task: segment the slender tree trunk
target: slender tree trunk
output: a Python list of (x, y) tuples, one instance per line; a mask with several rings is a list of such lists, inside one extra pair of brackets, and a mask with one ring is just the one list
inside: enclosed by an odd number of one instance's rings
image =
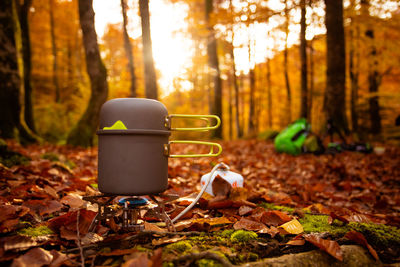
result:
[[(249, 104), (249, 108), (248, 127), (248, 133), (250, 136), (254, 133), (255, 129), (255, 67), (253, 68), (250, 67), (249, 72), (249, 87), (250, 91)], [(248, 51), (248, 55), (249, 63), (251, 62), (251, 44), (250, 37), (249, 35)]]
[(58, 103), (60, 102), (60, 88), (58, 78), (58, 65), (57, 50), (56, 43), (55, 30), (54, 9), (54, 0), (49, 0), (49, 8), (50, 22), (50, 26), (51, 42), (52, 46), (53, 66), (53, 71), (52, 76), (53, 80), (53, 84), (55, 88), (55, 102)]
[(240, 125), (240, 118), (239, 113), (240, 115), (239, 98), (239, 88), (238, 81), (236, 73), (236, 66), (234, 52), (234, 42), (235, 34), (233, 30), (233, 25), (234, 21), (233, 16), (234, 14), (232, 0), (230, 0), (230, 11), (232, 18), (230, 28), (231, 36), (232, 34), (230, 49), (230, 54), (232, 62), (232, 74), (234, 90), (235, 99), (234, 103), (235, 107), (235, 118), (236, 132), (237, 138), (241, 138), (243, 134), (242, 133)]
[(308, 98), (307, 91), (308, 91), (307, 84), (307, 54), (306, 31), (306, 0), (300, 0), (301, 16), (300, 24), (301, 28), (300, 33), (300, 48), (301, 70), (301, 105), (300, 116), (304, 118), (308, 118), (308, 109), (307, 96)]
[(326, 12), (325, 22), (327, 30), (327, 80), (324, 103), (324, 107), (328, 119), (331, 119), (333, 123), (338, 129), (343, 130), (347, 135), (348, 129), (346, 116), (345, 99), (345, 45), (343, 19), (343, 0), (337, 1), (325, 0)]
[(131, 97), (136, 97), (136, 78), (134, 70), (134, 60), (133, 56), (132, 47), (129, 36), (127, 30), (128, 19), (126, 14), (127, 6), (126, 2), (125, 0), (121, 0), (121, 4), (123, 20), (123, 26), (124, 46), (126, 55), (128, 59), (128, 63), (127, 67), (128, 73), (129, 73), (131, 78), (130, 91)]
[(92, 0), (79, 0), (79, 13), (80, 21), (83, 37), (83, 41), (86, 58), (86, 66), (91, 85), (91, 96), (86, 111), (68, 136), (67, 143), (72, 145), (85, 147), (93, 145), (93, 138), (99, 122), (99, 114), (102, 104), (106, 101), (108, 93), (107, 76), (106, 68), (105, 68), (100, 56), (97, 40), (97, 35), (94, 26), (94, 13), (92, 5)]
[[(211, 25), (210, 17), (213, 12), (213, 0), (205, 0), (205, 13), (206, 23), (208, 31), (207, 49), (208, 59), (208, 63), (212, 80), (212, 84), (214, 88), (213, 114), (219, 116), (222, 120), (222, 82), (220, 76), (220, 71), (218, 58), (217, 51), (217, 43), (212, 23)], [(213, 132), (214, 137), (218, 138), (222, 138), (223, 129), (223, 125), (222, 125)]]
[[(349, 42), (350, 44), (349, 59), (349, 69), (351, 92), (350, 109), (351, 113), (352, 129), (353, 132), (358, 132), (358, 114), (357, 110), (358, 92), (359, 67), (359, 52), (357, 48), (356, 41), (358, 38), (358, 26), (355, 25), (355, 16), (353, 16), (350, 18), (351, 20), (349, 36), (350, 38)], [(351, 1), (351, 6), (352, 12), (355, 12), (354, 7), (355, 9), (355, 0)]]
[(268, 121), (268, 125), (271, 130), (273, 125), (272, 120), (272, 94), (271, 75), (271, 65), (270, 61), (271, 61), (269, 57), (267, 57), (266, 68), (267, 66), (267, 74), (266, 72), (267, 80), (267, 96), (268, 102), (267, 107)]
[(149, 4), (149, 0), (139, 0), (139, 7), (141, 19), (142, 31), (143, 53), (144, 69), (145, 77), (146, 97), (153, 99), (158, 99), (157, 79), (154, 64), (152, 49), (152, 43), (150, 31), (150, 23)]
[(308, 118), (310, 125), (312, 121), (313, 102), (314, 88), (314, 50), (313, 43), (314, 39), (312, 39), (309, 43), (309, 47), (310, 51), (309, 55), (310, 69), (310, 76), (308, 100)]
[(289, 77), (288, 68), (288, 44), (289, 24), (289, 11), (288, 7), (287, 0), (285, 0), (285, 19), (286, 17), (285, 26), (285, 38), (284, 59), (284, 75), (286, 87), (287, 95), (287, 104), (288, 114), (287, 114), (289, 122), (291, 122), (292, 118), (291, 111), (291, 90)]
[(367, 38), (368, 46), (368, 86), (369, 92), (371, 96), (369, 99), (369, 113), (370, 119), (371, 133), (375, 134), (379, 134), (382, 128), (381, 121), (379, 99), (377, 95), (379, 87), (378, 79), (379, 80), (378, 66), (377, 51), (375, 43), (375, 35), (372, 23), (370, 21), (369, 9), (370, 5), (369, 0), (361, 0), (361, 11), (367, 27), (365, 33), (365, 37)]
[(20, 93), (21, 85), (20, 70), (19, 72), (17, 53), (16, 32), (18, 32), (18, 15), (15, 6), (16, 2), (12, 0), (2, 0), (0, 3), (0, 115), (0, 137), (5, 138), (16, 138), (15, 132), (17, 131), (21, 142), (24, 143), (37, 141), (35, 139), (24, 126), (23, 117), (21, 113)]
[(227, 85), (228, 93), (228, 105), (229, 123), (229, 139), (232, 140), (233, 138), (233, 111), (232, 94), (232, 76), (228, 76), (228, 87)]
[(31, 77), (31, 54), (30, 37), (28, 20), (29, 10), (32, 4), (32, 0), (26, 0), (22, 2), (17, 2), (19, 6), (19, 20), (21, 31), (22, 50), (23, 64), (23, 74), (24, 96), (24, 115), (25, 121), (28, 127), (35, 133), (35, 128), (33, 114), (32, 94)]

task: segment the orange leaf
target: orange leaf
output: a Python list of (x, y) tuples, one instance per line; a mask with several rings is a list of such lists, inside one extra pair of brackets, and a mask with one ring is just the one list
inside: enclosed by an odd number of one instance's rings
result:
[(351, 231), (347, 233), (346, 232), (345, 238), (346, 238), (355, 242), (367, 248), (372, 256), (377, 260), (379, 260), (379, 257), (377, 253), (374, 248), (370, 245), (369, 244), (363, 234), (355, 231)]
[(335, 241), (323, 239), (318, 236), (314, 234), (307, 234), (309, 235), (304, 235), (305, 240), (311, 243), (315, 246), (326, 252), (332, 256), (340, 261), (343, 261), (343, 252), (340, 247), (339, 244)]

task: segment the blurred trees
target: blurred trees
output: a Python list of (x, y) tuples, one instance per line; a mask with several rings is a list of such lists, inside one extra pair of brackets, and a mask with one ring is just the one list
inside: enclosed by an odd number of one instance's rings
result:
[(67, 141), (68, 144), (85, 147), (93, 145), (93, 138), (98, 126), (99, 115), (102, 104), (107, 100), (108, 91), (107, 76), (107, 71), (101, 59), (97, 39), (97, 35), (94, 26), (94, 13), (92, 5), (92, 0), (79, 0), (79, 13), (80, 23), (82, 30), (86, 59), (86, 66), (87, 72), (90, 78), (91, 88), (91, 96), (85, 112), (79, 121), (69, 134)]
[(17, 55), (18, 53), (18, 42), (21, 38), (20, 33), (18, 14), (13, 0), (5, 0), (0, 2), (0, 76), (0, 137), (7, 138), (19, 138), (22, 143), (36, 141), (25, 126), (23, 116), (21, 116), (21, 108), (22, 106), (20, 101), (21, 81), (21, 71), (19, 67)]
[(156, 74), (154, 66), (154, 62), (152, 48), (152, 44), (150, 32), (150, 21), (149, 4), (149, 0), (139, 0), (139, 7), (141, 20), (142, 36), (143, 51), (144, 73), (146, 94), (146, 98), (158, 99), (158, 94), (157, 81)]
[(325, 0), (326, 9), (325, 14), (325, 22), (327, 30), (326, 38), (327, 44), (327, 68), (326, 75), (327, 77), (324, 104), (328, 119), (332, 120), (333, 124), (338, 128), (348, 133), (348, 129), (346, 116), (345, 95), (345, 75), (346, 71), (345, 66), (345, 43), (344, 36), (343, 13), (343, 0), (335, 1)]
[[(217, 136), (228, 138), (254, 137), (259, 133), (273, 129), (278, 131), (295, 119), (307, 116), (315, 132), (324, 131), (325, 119), (324, 111), (335, 118), (337, 124), (348, 125), (355, 138), (386, 137), (400, 111), (399, 73), (400, 15), (398, 0), (381, 1), (353, 0), (346, 2), (343, 8), (343, 23), (325, 21), (325, 8), (329, 17), (330, 6), (341, 2), (316, 0), (282, 0), (278, 1), (244, 0), (168, 0), (187, 11), (185, 36), (193, 41), (193, 58), (183, 75), (172, 78), (174, 91), (165, 94), (164, 84), (156, 79), (163, 75), (163, 70), (154, 67), (150, 34), (150, 19), (159, 19), (151, 16), (147, 0), (134, 1), (121, 0), (122, 8), (129, 3), (129, 9), (118, 11), (122, 22), (107, 26), (99, 42), (101, 56), (108, 73), (109, 98), (133, 96), (159, 98), (166, 104), (170, 113), (215, 113), (222, 117), (224, 127)], [(22, 80), (20, 109), (29, 127), (47, 140), (54, 141), (65, 140), (70, 132), (84, 114), (92, 95), (91, 80), (85, 68), (86, 55), (78, 15), (78, 0), (26, 0), (15, 1), (19, 16), (20, 32), (20, 64), (23, 68), (20, 76)], [(343, 28), (332, 38), (329, 34), (341, 24)], [(142, 19), (142, 35), (135, 33), (140, 31), (139, 20)], [(334, 51), (338, 45), (346, 49)], [(341, 15), (334, 15), (332, 19), (339, 19)], [(332, 59), (341, 63), (332, 65)]]

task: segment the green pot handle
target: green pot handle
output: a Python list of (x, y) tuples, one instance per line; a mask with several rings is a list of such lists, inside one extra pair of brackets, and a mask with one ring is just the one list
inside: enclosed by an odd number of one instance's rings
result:
[[(212, 142), (199, 141), (179, 140), (175, 140), (173, 141), (169, 141), (169, 143), (164, 145), (164, 149), (165, 155), (171, 158), (184, 158), (203, 157), (216, 157), (220, 155), (222, 151), (222, 148), (220, 144)], [(170, 144), (194, 144), (207, 145), (211, 146), (210, 148), (210, 152), (207, 154), (191, 154), (185, 155), (187, 154), (171, 155), (170, 152)], [(214, 147), (218, 147), (218, 151), (214, 154)]]
[[(172, 131), (207, 131), (216, 129), (220, 126), (221, 122), (220, 118), (218, 116), (214, 115), (193, 115), (175, 114), (171, 114), (165, 118), (165, 127)], [(205, 127), (185, 128), (173, 128), (171, 127), (173, 118), (190, 119), (197, 119), (202, 120), (207, 122), (207, 124)], [(216, 123), (215, 125), (210, 126), (210, 119), (215, 119)]]

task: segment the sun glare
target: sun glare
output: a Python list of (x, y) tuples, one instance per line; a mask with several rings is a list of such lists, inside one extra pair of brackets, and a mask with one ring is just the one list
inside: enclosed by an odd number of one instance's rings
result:
[[(187, 24), (184, 19), (187, 13), (187, 6), (183, 4), (176, 4), (168, 3), (164, 0), (150, 0), (150, 20), (153, 51), (153, 55), (156, 68), (159, 72), (158, 82), (161, 89), (161, 96), (169, 95), (174, 89), (174, 80), (179, 77), (184, 78), (186, 69), (190, 66), (193, 53), (193, 44), (190, 38), (185, 35)], [(100, 41), (108, 23), (120, 23), (122, 20), (120, 1), (99, 0), (95, 0), (93, 6), (96, 14), (95, 21), (96, 30)], [(140, 18), (138, 15), (138, 5), (137, 1), (128, 1), (129, 9), (127, 13), (129, 19), (128, 30), (131, 38), (138, 38), (141, 34), (141, 29)], [(190, 89), (187, 83), (182, 83), (182, 89)]]

